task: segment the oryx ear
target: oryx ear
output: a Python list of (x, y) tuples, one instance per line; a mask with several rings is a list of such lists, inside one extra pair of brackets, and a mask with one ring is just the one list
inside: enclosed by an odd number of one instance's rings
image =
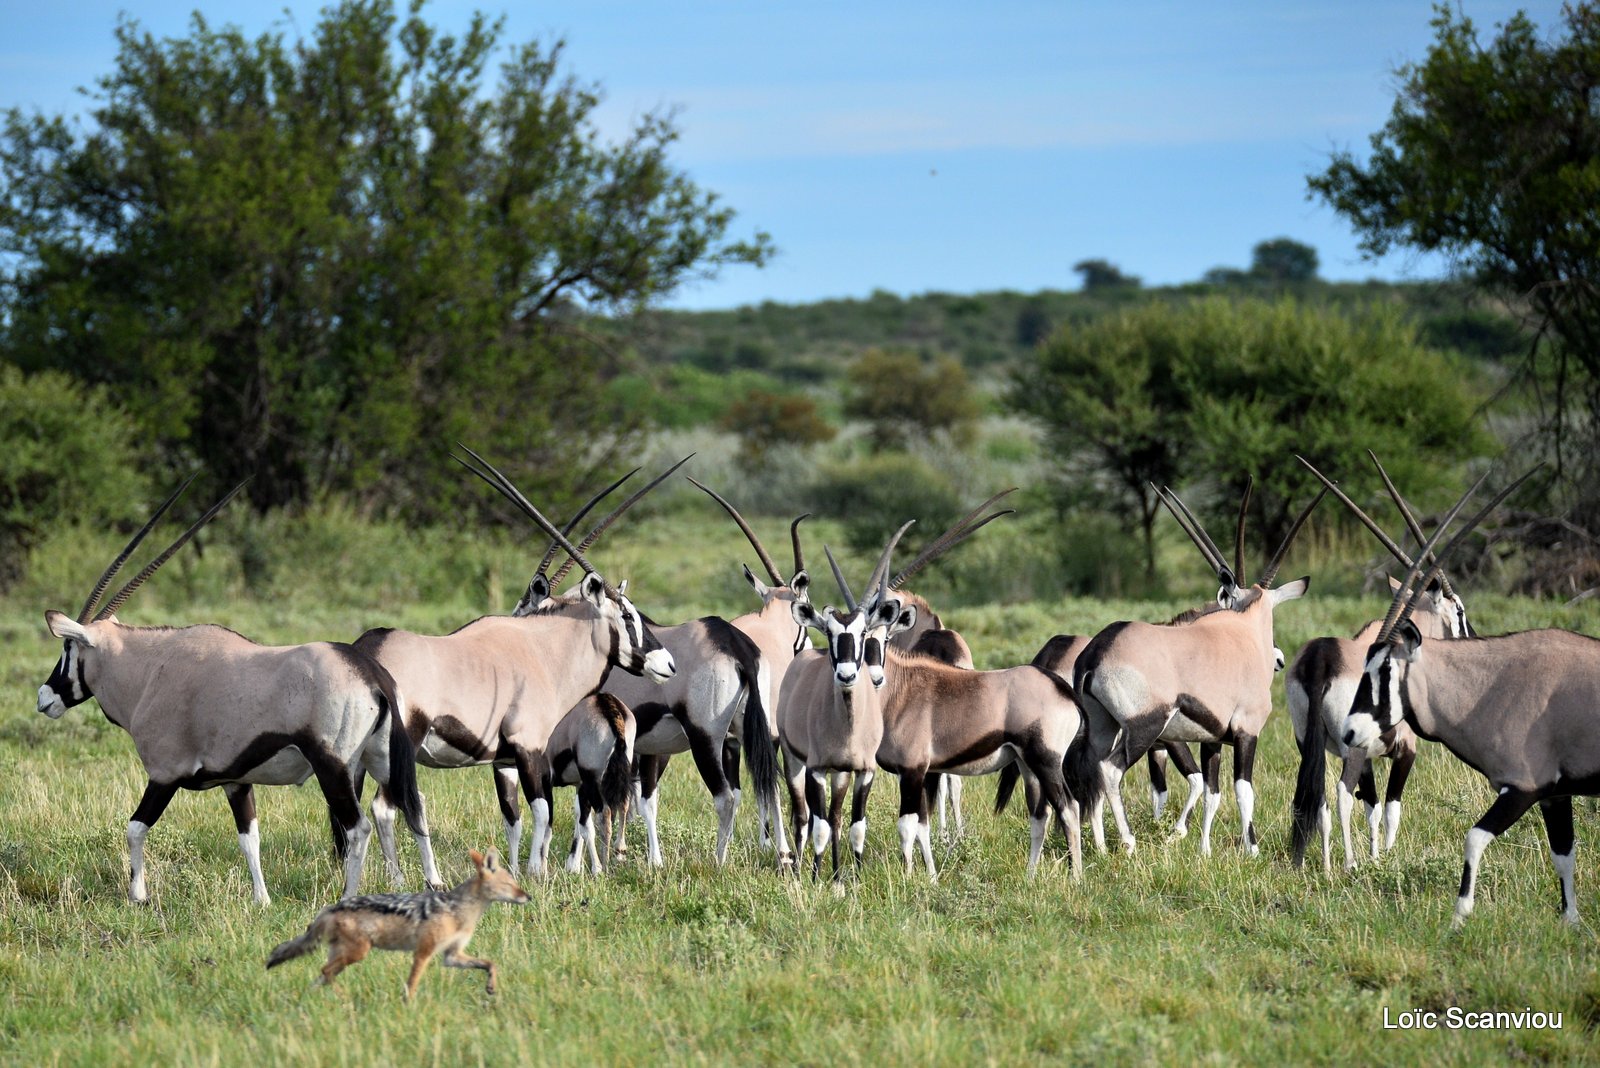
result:
[(621, 595), (626, 596), (629, 581), (628, 579), (624, 579), (617, 585), (617, 592)]
[(93, 635), (80, 624), (60, 611), (49, 610), (44, 614), (48, 628), (55, 637), (77, 641), (90, 648), (95, 644)]
[(603, 607), (606, 599), (605, 580), (596, 572), (587, 572), (580, 585), (581, 595), (597, 609)]
[(788, 585), (798, 601), (809, 601), (811, 582), (808, 572), (802, 568), (790, 578)]
[(755, 575), (747, 565), (741, 563), (741, 568), (743, 576), (747, 582), (764, 601), (767, 599), (770, 589)]
[(800, 627), (809, 627), (821, 630), (824, 629), (822, 615), (809, 601), (801, 600), (791, 601), (791, 616)]
[[(918, 610), (915, 605), (905, 605), (898, 614), (893, 624), (888, 628), (887, 636), (892, 637), (897, 634), (910, 630), (915, 626), (918, 618)], [(938, 629), (938, 621), (936, 616), (934, 625)]]
[(1393, 593), (1397, 593), (1401, 590), (1402, 586), (1401, 582), (1393, 577), (1392, 575), (1387, 575), (1388, 582)]
[(1291, 582), (1285, 583), (1269, 591), (1268, 594), (1274, 607), (1284, 602), (1302, 597), (1307, 593), (1310, 583), (1310, 577), (1306, 576)]
[(1274, 654), (1274, 672), (1276, 673), (1284, 670), (1286, 662), (1284, 654), (1281, 648), (1274, 646), (1273, 652)]
[(916, 610), (914, 606), (904, 605), (898, 597), (888, 597), (874, 607), (868, 622), (868, 628), (879, 626), (891, 628), (890, 633), (897, 633), (896, 626), (909, 617), (909, 623), (899, 627), (900, 630), (907, 629), (916, 622)]
[(1391, 638), (1394, 648), (1391, 658), (1411, 663), (1416, 660), (1422, 638), (1420, 631), (1412, 619), (1408, 618), (1397, 627)]

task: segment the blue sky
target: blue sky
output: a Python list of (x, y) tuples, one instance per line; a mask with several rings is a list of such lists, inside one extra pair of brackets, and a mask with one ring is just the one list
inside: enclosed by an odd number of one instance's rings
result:
[[(707, 3), (592, 0), (566, 5), (438, 0), (425, 13), (444, 28), (462, 28), (475, 8), (506, 15), (505, 42), (566, 39), (568, 72), (605, 87), (601, 130), (619, 136), (636, 116), (667, 105), (680, 108), (676, 162), (740, 213), (735, 232), (766, 229), (780, 253), (767, 269), (736, 268), (679, 292), (669, 304), (698, 308), (864, 296), (879, 288), (902, 294), (1076, 287), (1072, 263), (1098, 256), (1155, 285), (1194, 281), (1213, 266), (1246, 266), (1256, 241), (1285, 235), (1318, 248), (1324, 278), (1436, 278), (1445, 265), (1405, 255), (1365, 261), (1347, 224), (1305, 194), (1305, 179), (1335, 148), (1363, 149), (1394, 101), (1393, 67), (1426, 54), (1433, 7), (1408, 0), (1254, 0), (1206, 5), (1149, 0), (1044, 2)], [(120, 10), (157, 35), (182, 34), (196, 6), (213, 24), (234, 23), (249, 31), (310, 32), (322, 3), (134, 0), (36, 5), (0, 0), (0, 105), (78, 113), (86, 102), (75, 90), (108, 69), (114, 57), (112, 30)], [(1461, 0), (1483, 36), (1520, 7), (1548, 34), (1558, 27), (1559, 1)]]

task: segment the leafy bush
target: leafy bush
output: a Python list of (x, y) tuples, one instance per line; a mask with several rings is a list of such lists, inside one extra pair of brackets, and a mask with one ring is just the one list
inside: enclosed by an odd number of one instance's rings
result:
[(10, 586), (22, 573), (28, 553), (52, 527), (69, 523), (102, 524), (129, 519), (146, 506), (146, 483), (136, 464), (136, 432), (129, 416), (113, 404), (103, 389), (85, 386), (57, 371), (26, 376), (13, 365), (0, 364), (0, 590)]
[(750, 471), (763, 467), (774, 448), (785, 445), (802, 447), (831, 440), (837, 433), (837, 429), (822, 418), (814, 401), (804, 395), (785, 395), (754, 389), (733, 402), (724, 414), (722, 426), (740, 436), (740, 461)]
[(901, 448), (914, 438), (941, 433), (960, 445), (969, 442), (980, 411), (971, 382), (963, 366), (952, 357), (943, 357), (928, 364), (911, 352), (872, 349), (860, 356), (851, 368), (845, 414), (870, 422), (872, 439), (879, 448)]
[(908, 519), (918, 520), (916, 531), (929, 537), (941, 531), (962, 514), (961, 499), (947, 474), (906, 453), (887, 453), (823, 466), (806, 490), (806, 507), (819, 515), (843, 520), (848, 545), (862, 554), (880, 551), (894, 531)]

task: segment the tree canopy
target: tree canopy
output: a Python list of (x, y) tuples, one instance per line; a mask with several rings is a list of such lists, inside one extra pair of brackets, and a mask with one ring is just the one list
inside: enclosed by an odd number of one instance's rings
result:
[[(1321, 198), (1354, 223), (1365, 250), (1377, 256), (1397, 247), (1447, 254), (1493, 293), (1533, 312), (1539, 335), (1555, 342), (1550, 351), (1558, 426), (1572, 389), (1588, 407), (1590, 444), (1600, 407), (1600, 212), (1600, 96), (1600, 4), (1585, 0), (1563, 7), (1561, 36), (1542, 39), (1527, 16), (1518, 12), (1484, 45), (1472, 21), (1452, 7), (1440, 5), (1434, 19), (1435, 39), (1424, 60), (1397, 68), (1399, 89), (1389, 120), (1373, 137), (1365, 161), (1346, 151), (1334, 153), (1326, 170), (1308, 177), (1310, 195)], [(1592, 446), (1578, 453), (1591, 478), (1597, 463)], [(1590, 493), (1591, 519), (1600, 519), (1600, 493)]]
[(0, 154), (0, 357), (30, 370), (56, 368), (114, 390), (171, 468), (203, 463), (216, 484), (253, 476), (249, 494), (259, 508), (303, 501), (330, 490), (420, 518), (449, 511), (470, 491), (440, 458), (457, 437), (536, 472), (531, 484), (571, 488), (628, 428), (625, 414), (605, 408), (599, 384), (614, 358), (579, 322), (580, 312), (627, 312), (729, 263), (760, 263), (770, 250), (765, 235), (730, 240), (733, 213), (669, 161), (677, 131), (670, 113), (645, 114), (619, 143), (604, 141), (591, 121), (600, 90), (562, 73), (561, 44), (499, 48), (501, 27), (478, 14), (461, 36), (446, 35), (423, 19), (419, 3), (400, 16), (391, 0), (349, 0), (328, 8), (304, 39), (216, 29), (196, 14), (186, 37), (157, 40), (126, 19), (116, 29), (117, 57), (82, 128), (59, 116), (6, 112)]

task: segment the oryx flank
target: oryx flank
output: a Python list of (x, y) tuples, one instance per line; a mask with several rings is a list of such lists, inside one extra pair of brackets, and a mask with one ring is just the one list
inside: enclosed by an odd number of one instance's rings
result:
[(315, 775), (327, 801), (336, 852), (344, 861), (345, 895), (358, 892), (371, 825), (361, 813), (356, 782), (363, 769), (372, 773), (423, 842), (427, 839), (410, 740), (397, 725), (401, 702), (391, 675), (361, 651), (341, 642), (265, 648), (221, 626), (131, 627), (118, 622), (116, 612), (132, 594), (239, 490), (235, 488), (97, 610), (99, 599), (120, 567), (189, 483), (185, 482), (160, 508), (105, 571), (75, 620), (56, 610), (45, 613), (50, 632), (64, 641), (60, 662), (38, 693), (38, 711), (53, 719), (94, 695), (108, 719), (130, 733), (149, 781), (127, 828), (131, 866), (129, 898), (137, 903), (147, 899), (144, 856), (145, 839), (178, 789), (222, 788), (228, 797), (258, 904), (270, 901), (261, 870), (253, 785), (298, 785)]
[[(1340, 740), (1341, 727), (1361, 680), (1365, 656), (1382, 622), (1374, 619), (1349, 639), (1330, 637), (1315, 638), (1301, 648), (1286, 677), (1287, 704), (1302, 757), (1293, 802), (1292, 862), (1301, 866), (1315, 824), (1321, 831), (1324, 870), (1332, 870), (1331, 823), (1326, 805), (1325, 768), (1327, 754), (1343, 762), (1335, 791), (1347, 870), (1357, 866), (1350, 826), (1354, 801), (1359, 797), (1366, 804), (1371, 858), (1379, 857), (1381, 816), (1383, 849), (1393, 848), (1401, 816), (1403, 790), (1417, 754), (1417, 737), (1407, 724), (1398, 723), (1382, 756), (1392, 759), (1381, 810), (1378, 801), (1373, 762), (1363, 750), (1351, 751)], [(1411, 618), (1423, 635), (1438, 640), (1472, 635), (1463, 603), (1442, 572), (1437, 583), (1427, 590)], [(1333, 482), (1325, 483), (1360, 519), (1405, 570), (1414, 561)], [(1375, 456), (1368, 452), (1419, 546), (1427, 540), (1406, 503)], [(1391, 593), (1399, 592), (1400, 584), (1390, 577)]]
[(1463, 869), (1453, 921), (1460, 925), (1473, 909), (1478, 867), (1485, 848), (1537, 802), (1545, 825), (1552, 863), (1560, 880), (1562, 919), (1575, 925), (1580, 920), (1574, 883), (1575, 846), (1572, 797), (1600, 794), (1600, 640), (1564, 630), (1544, 629), (1497, 636), (1436, 640), (1425, 638), (1410, 617), (1449, 556), (1488, 512), (1534, 472), (1530, 471), (1504, 489), (1465, 524), (1439, 555), (1425, 577), (1419, 575), (1431, 550), (1467, 498), (1448, 513), (1407, 574), (1365, 658), (1365, 676), (1341, 729), (1345, 745), (1375, 756), (1384, 750), (1395, 727), (1404, 721), (1423, 739), (1437, 741), (1484, 776), (1499, 796), (1465, 836)]
[(1259, 852), (1253, 825), (1254, 793), (1252, 779), (1256, 740), (1272, 709), (1271, 686), (1277, 662), (1272, 623), (1275, 606), (1305, 594), (1310, 578), (1270, 587), (1287, 550), (1321, 495), (1299, 514), (1256, 585), (1243, 587), (1243, 524), (1248, 491), (1241, 508), (1232, 570), (1199, 524), (1168, 490), (1161, 495), (1221, 580), (1218, 610), (1205, 611), (1182, 626), (1117, 622), (1099, 632), (1076, 662), (1074, 683), (1101, 765), (1103, 784), (1124, 847), (1131, 852), (1136, 845), (1120, 801), (1120, 782), (1125, 771), (1159, 740), (1199, 742), (1206, 789), (1200, 848), (1203, 855), (1210, 855), (1210, 832), (1220, 800), (1218, 780), (1222, 744), (1233, 745), (1235, 794), (1240, 811), (1242, 842), (1252, 856)]
[[(452, 768), (486, 765), (515, 768), (535, 817), (528, 861), (529, 873), (542, 873), (548, 844), (552, 780), (547, 753), (549, 738), (562, 717), (583, 698), (597, 692), (615, 664), (629, 673), (667, 679), (675, 672), (672, 659), (646, 627), (630, 600), (607, 583), (574, 545), (497, 470), (468, 449), (481, 468), (462, 463), (509, 499), (553, 540), (512, 616), (484, 616), (446, 635), (423, 635), (385, 628), (366, 632), (356, 642), (396, 676), (406, 697), (405, 722), (421, 762), (431, 767)], [(567, 553), (586, 573), (573, 593), (553, 598), (546, 570), (557, 548)], [(522, 822), (518, 811), (514, 820), (506, 813), (509, 852), (515, 854)], [(381, 835), (387, 813), (374, 805)]]

